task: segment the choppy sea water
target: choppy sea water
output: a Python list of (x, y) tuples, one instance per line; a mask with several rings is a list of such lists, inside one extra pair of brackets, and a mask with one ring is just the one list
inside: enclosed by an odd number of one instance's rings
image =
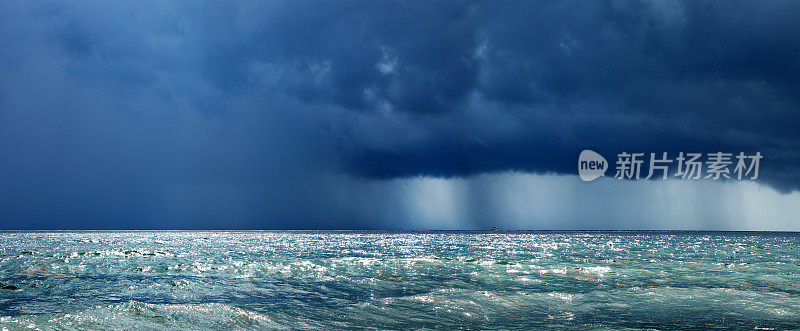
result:
[(373, 328), (391, 329), (408, 328), (526, 328), (549, 327), (580, 328), (800, 328), (800, 234), (780, 233), (583, 232), (201, 232), (126, 232), (1, 232), (0, 241), (0, 329), (146, 329), (311, 328), (334, 329)]

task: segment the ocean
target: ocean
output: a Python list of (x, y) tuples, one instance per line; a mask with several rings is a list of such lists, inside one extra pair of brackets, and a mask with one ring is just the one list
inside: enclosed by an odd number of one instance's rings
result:
[(0, 329), (353, 329), (368, 328), (391, 329), (426, 328), (455, 329), (605, 328), (702, 328), (717, 327), (759, 329), (800, 328), (800, 234), (749, 232), (446, 232), (237, 231), (78, 231), (74, 232), (0, 232)]

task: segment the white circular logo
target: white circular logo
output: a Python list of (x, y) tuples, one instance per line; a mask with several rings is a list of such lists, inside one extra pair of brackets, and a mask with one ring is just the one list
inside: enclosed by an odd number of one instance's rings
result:
[(591, 181), (605, 175), (605, 173), (608, 168), (608, 163), (604, 157), (594, 151), (588, 150), (584, 150), (579, 154), (578, 167), (578, 171), (580, 178), (584, 181)]

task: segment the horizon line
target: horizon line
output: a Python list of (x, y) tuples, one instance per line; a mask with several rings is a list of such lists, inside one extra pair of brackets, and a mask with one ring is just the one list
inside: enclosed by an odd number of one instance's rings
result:
[(702, 230), (694, 229), (690, 230), (672, 229), (0, 229), (0, 232), (89, 232), (93, 231), (100, 232), (141, 232), (145, 231), (160, 232), (306, 232), (319, 231), (342, 232), (487, 232), (491, 233), (514, 232), (722, 232), (745, 233), (796, 233), (800, 234), (800, 231), (782, 230)]

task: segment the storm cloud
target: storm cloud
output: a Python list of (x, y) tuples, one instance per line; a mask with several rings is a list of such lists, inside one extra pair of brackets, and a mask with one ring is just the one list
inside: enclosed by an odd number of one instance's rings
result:
[[(800, 21), (797, 1), (499, 2), (234, 1), (48, 2), (0, 2), (0, 212), (8, 228), (36, 227), (129, 228), (407, 228), (416, 214), (398, 210), (403, 186), (422, 179), (449, 182), (495, 180), (509, 173), (540, 178), (530, 183), (554, 183), (551, 179), (574, 175), (577, 154), (588, 147), (610, 157), (621, 152), (762, 152), (759, 182), (791, 197), (800, 185)], [(505, 214), (489, 207), (462, 213), (462, 227), (481, 228)], [(579, 222), (565, 227), (593, 227)]]

